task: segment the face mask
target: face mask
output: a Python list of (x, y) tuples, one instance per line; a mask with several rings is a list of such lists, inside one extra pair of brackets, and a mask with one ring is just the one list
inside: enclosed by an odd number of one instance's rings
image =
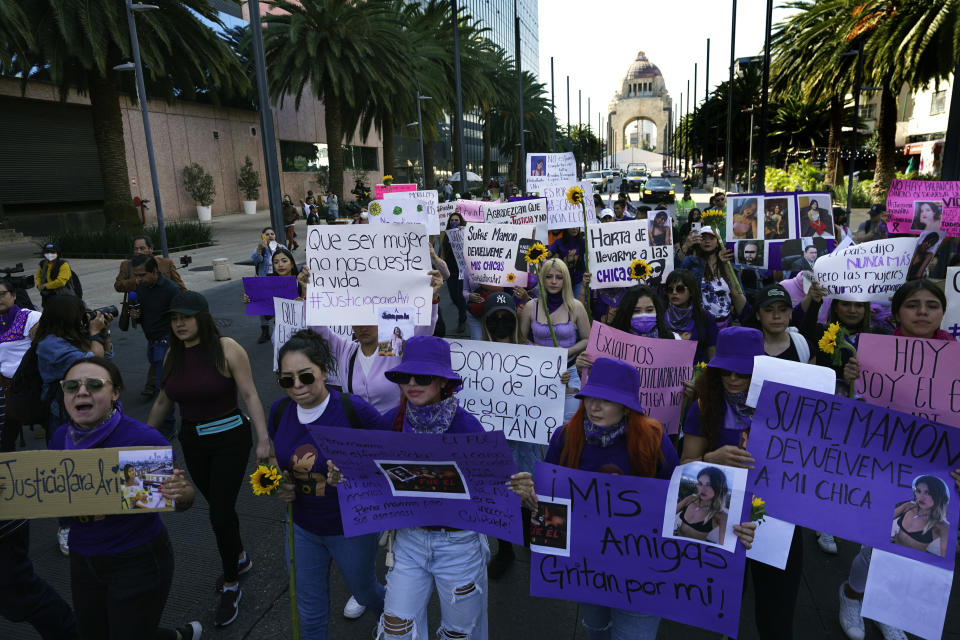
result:
[(53, 261), (57, 258), (58, 254), (54, 253), (47, 253), (43, 254), (45, 259), (49, 262)]
[(632, 329), (639, 334), (646, 334), (651, 332), (656, 327), (657, 321), (657, 316), (654, 314), (640, 314), (632, 316), (630, 324)]
[(499, 340), (506, 339), (512, 336), (514, 330), (516, 325), (516, 320), (511, 316), (503, 318), (491, 318), (486, 321), (486, 326), (491, 338)]
[(448, 228), (452, 228), (453, 229), (458, 228), (460, 224), (458, 220), (450, 220), (448, 226)]

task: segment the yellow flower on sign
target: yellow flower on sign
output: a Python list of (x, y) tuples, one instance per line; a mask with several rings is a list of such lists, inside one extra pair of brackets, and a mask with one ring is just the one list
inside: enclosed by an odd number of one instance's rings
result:
[(583, 190), (578, 186), (572, 186), (566, 193), (566, 199), (568, 203), (575, 206), (583, 204), (584, 200)]
[(376, 202), (372, 202), (369, 206), (369, 213), (374, 216), (379, 216), (382, 212), (382, 207), (380, 203)]
[(282, 477), (277, 468), (271, 465), (260, 464), (254, 473), (250, 475), (250, 481), (254, 495), (270, 495), (278, 488)]
[(507, 282), (513, 283), (516, 279), (516, 274), (512, 272), (507, 274), (506, 278)]
[(640, 281), (646, 280), (651, 275), (653, 271), (652, 267), (645, 261), (641, 259), (636, 259), (631, 264), (629, 273), (631, 278)]
[(536, 242), (531, 246), (530, 246), (525, 255), (525, 261), (529, 264), (537, 264), (543, 261), (548, 256), (548, 251), (544, 244), (540, 242)]

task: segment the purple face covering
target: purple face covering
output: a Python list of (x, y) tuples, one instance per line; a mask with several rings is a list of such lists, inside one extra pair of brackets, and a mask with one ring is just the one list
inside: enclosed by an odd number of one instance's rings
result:
[(650, 334), (656, 330), (657, 324), (657, 318), (655, 315), (643, 316), (636, 315), (632, 317), (630, 322), (631, 328), (636, 334), (643, 336)]

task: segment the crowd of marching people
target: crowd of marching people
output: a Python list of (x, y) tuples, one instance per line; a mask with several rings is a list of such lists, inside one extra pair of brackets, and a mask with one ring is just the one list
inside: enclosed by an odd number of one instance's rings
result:
[[(595, 203), (601, 224), (647, 219), (651, 244), (674, 247), (673, 264), (620, 289), (592, 289), (582, 226), (559, 231), (546, 248), (549, 255), (525, 288), (474, 286), (459, 277), (460, 267), (445, 233), (435, 239), (428, 278), (433, 291), (430, 322), (405, 340), (401, 355), (379, 355), (378, 326), (353, 326), (350, 338), (321, 325), (301, 330), (279, 347), (276, 388), (256, 388), (247, 349), (221, 333), (204, 295), (186, 289), (169, 260), (153, 256), (149, 238), (137, 238), (134, 257), (121, 265), (115, 289), (125, 295), (122, 309), (88, 311), (56, 246), (47, 246), (35, 278), (43, 299), (42, 312), (18, 307), (14, 282), (0, 279), (0, 406), (4, 450), (12, 450), (23, 425), (42, 423), (50, 450), (178, 444), (177, 471), (161, 487), (179, 510), (189, 509), (197, 492), (205, 498), (220, 561), (214, 624), (226, 627), (237, 618), (243, 593), (241, 579), (256, 564), (241, 538), (236, 503), (250, 473), (250, 459), (275, 464), (283, 475), (276, 497), (291, 507), (297, 608), (302, 639), (326, 640), (333, 608), (354, 619), (368, 610), (378, 618), (373, 636), (385, 640), (425, 639), (430, 633), (426, 610), (434, 590), (440, 598), (439, 638), (483, 640), (510, 636), (488, 626), (488, 594), (516, 556), (513, 545), (469, 530), (438, 526), (411, 527), (386, 533), (390, 564), (384, 584), (376, 573), (379, 534), (345, 537), (337, 487), (344, 476), (311, 438), (309, 427), (347, 427), (433, 435), (481, 433), (484, 426), (457, 401), (462, 380), (453, 368), (445, 334), (467, 334), (472, 340), (566, 348), (564, 423), (547, 445), (509, 441), (518, 473), (502, 479), (519, 497), (527, 520), (538, 507), (533, 477), (538, 460), (584, 471), (669, 479), (676, 466), (693, 460), (748, 469), (755, 463), (746, 447), (754, 411), (746, 402), (756, 355), (833, 367), (837, 374), (836, 394), (846, 397), (861, 371), (856, 354), (845, 354), (839, 366), (817, 346), (827, 324), (840, 323), (854, 346), (863, 334), (878, 333), (943, 341), (956, 339), (939, 328), (947, 306), (943, 287), (920, 272), (897, 290), (887, 304), (830, 299), (816, 282), (804, 292), (803, 276), (737, 265), (718, 230), (704, 224), (688, 188), (673, 210), (636, 206), (627, 198)], [(61, 518), (59, 544), (69, 558), (72, 606), (32, 570), (27, 520), (0, 520), (0, 613), (10, 620), (32, 624), (43, 638), (198, 638), (203, 630), (196, 620), (173, 630), (159, 627), (174, 572), (174, 547), (158, 513)], [(695, 361), (706, 369), (686, 386), (688, 403), (679, 435), (669, 435), (640, 402), (641, 375), (633, 365), (585, 352), (593, 322), (638, 336), (696, 342)], [(784, 570), (750, 560), (757, 634), (764, 639), (792, 639), (804, 561), (801, 527), (796, 528)], [(142, 397), (153, 400), (146, 423), (125, 415), (121, 395), (126, 387), (114, 358), (110, 327), (127, 322), (144, 328), (150, 372)], [(297, 276), (302, 296), (311, 273), (294, 259), (296, 220), (318, 215), (312, 193), (298, 206), (285, 202), (285, 246), (274, 229), (265, 228), (251, 258), (259, 276)], [(590, 603), (580, 605), (581, 621), (591, 639), (655, 639), (659, 617)], [(956, 523), (946, 523), (929, 486), (899, 512), (900, 536), (921, 546), (956, 534)], [(726, 514), (708, 499), (724, 491), (723, 478), (700, 476), (706, 501), (693, 496), (678, 505), (678, 526), (693, 539), (724, 528)], [(863, 546), (838, 590), (840, 626), (851, 640), (866, 637), (860, 610), (872, 549)], [(4, 410), (10, 385), (26, 375), (24, 363), (32, 363), (39, 377), (43, 419)], [(851, 238), (862, 242), (888, 235), (878, 207)], [(351, 595), (347, 602), (331, 602), (330, 566), (335, 563)], [(747, 520), (732, 527), (741, 545), (751, 547), (757, 524)], [(446, 288), (458, 318), (444, 329), (439, 301)], [(824, 553), (837, 553), (836, 540), (826, 532), (814, 532)], [(260, 343), (272, 339), (271, 316), (261, 316)], [(877, 623), (885, 639), (905, 638), (903, 631)], [(718, 192), (707, 208), (724, 210), (726, 196)], [(445, 229), (469, 225), (453, 212)], [(327, 195), (327, 212), (338, 205)], [(952, 473), (960, 493), (959, 468)]]

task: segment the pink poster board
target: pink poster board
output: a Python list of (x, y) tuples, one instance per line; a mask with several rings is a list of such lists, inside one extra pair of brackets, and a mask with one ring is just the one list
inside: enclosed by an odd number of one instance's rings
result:
[(949, 237), (960, 237), (960, 181), (934, 181), (894, 179), (889, 190), (886, 205), (890, 218), (888, 225), (889, 232), (917, 235), (927, 230), (941, 230)]
[(418, 186), (415, 184), (409, 184), (404, 183), (400, 184), (393, 184), (388, 187), (382, 184), (375, 184), (375, 199), (382, 199), (385, 193), (398, 193), (414, 191), (418, 191)]

